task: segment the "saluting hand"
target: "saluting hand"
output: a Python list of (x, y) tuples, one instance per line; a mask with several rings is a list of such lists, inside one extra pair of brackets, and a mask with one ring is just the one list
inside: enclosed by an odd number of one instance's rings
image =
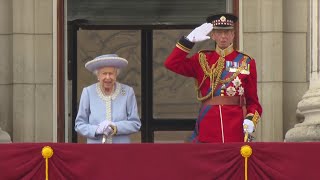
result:
[(186, 38), (190, 41), (196, 43), (194, 42), (199, 42), (210, 39), (210, 36), (207, 35), (212, 31), (213, 27), (213, 24), (209, 23), (205, 23), (200, 26), (194, 29)]

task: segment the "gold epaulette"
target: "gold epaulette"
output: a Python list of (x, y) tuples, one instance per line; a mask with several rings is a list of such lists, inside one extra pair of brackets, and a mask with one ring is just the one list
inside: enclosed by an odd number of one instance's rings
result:
[(202, 50), (198, 51), (198, 53), (210, 53), (214, 51), (215, 50)]
[(250, 59), (254, 59), (252, 57), (245, 53), (238, 50), (236, 50), (237, 52), (244, 55), (245, 56), (249, 57)]

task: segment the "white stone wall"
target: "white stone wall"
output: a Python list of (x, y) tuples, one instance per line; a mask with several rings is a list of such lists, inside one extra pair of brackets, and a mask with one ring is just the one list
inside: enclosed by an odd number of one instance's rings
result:
[(0, 0), (0, 52), (1, 56), (0, 61), (0, 115), (0, 128), (6, 131), (10, 134), (12, 134), (12, 97), (13, 99), (12, 90), (13, 85), (12, 70), (12, 64), (13, 66), (12, 59), (12, 0)]
[(318, 0), (309, 0), (308, 2), (309, 12), (308, 21), (310, 25), (308, 27), (307, 50), (310, 73), (308, 73), (310, 81), (308, 91), (303, 95), (302, 99), (298, 104), (298, 109), (300, 114), (304, 116), (303, 122), (297, 124), (291, 129), (286, 133), (285, 140), (288, 142), (308, 142), (313, 141), (320, 142), (320, 133), (319, 129), (320, 121), (320, 91), (319, 66), (320, 68), (319, 59), (319, 21), (320, 23), (319, 16), (320, 14), (319, 9), (320, 5)]
[(263, 108), (263, 112), (261, 121), (256, 132), (257, 141), (281, 141), (283, 138), (283, 125), (282, 127), (283, 111), (282, 107), (283, 99), (282, 95), (283, 89), (283, 62), (282, 57), (283, 57), (282, 8), (283, 10), (282, 0), (243, 0), (243, 46), (244, 52), (247, 53), (255, 59), (257, 63), (258, 85), (259, 98)]
[(254, 57), (257, 62), (259, 96), (263, 109), (262, 119), (256, 133), (257, 141), (283, 141), (286, 131), (294, 126), (296, 122), (296, 113), (297, 105), (308, 86), (307, 57), (307, 28), (308, 22), (307, 18), (308, 14), (308, 0), (243, 0), (243, 40), (244, 52)]
[(306, 91), (308, 90), (309, 84), (309, 63), (310, 59), (308, 43), (310, 37), (308, 31), (308, 13), (309, 0), (284, 0), (283, 8), (284, 22), (284, 39), (283, 37), (284, 45), (284, 55), (283, 59), (284, 63), (284, 69), (283, 73), (284, 77), (284, 91), (283, 95), (284, 101), (283, 107), (284, 111), (284, 115), (283, 119), (284, 123), (284, 133), (285, 133), (294, 126), (297, 122), (295, 111), (297, 110), (297, 105)]
[(12, 0), (13, 15), (12, 22), (12, 32), (13, 53), (12, 57), (13, 67), (13, 142), (29, 142), (52, 141), (52, 111), (53, 107), (52, 100), (52, 85), (53, 78), (52, 69), (53, 65), (52, 58), (52, 0)]

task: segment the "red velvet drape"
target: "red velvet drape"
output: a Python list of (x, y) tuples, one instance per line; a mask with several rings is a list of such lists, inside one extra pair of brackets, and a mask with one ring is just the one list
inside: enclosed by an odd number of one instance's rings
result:
[[(95, 179), (130, 180), (196, 180), (231, 179), (233, 180), (244, 179), (244, 159), (239, 152), (244, 143), (217, 144), (113, 144), (109, 145), (97, 144), (90, 145), (86, 144), (34, 143), (15, 143), (11, 144), (0, 144), (0, 180), (41, 179), (45, 179), (45, 161), (40, 152), (44, 146), (50, 146), (54, 152), (53, 156), (49, 160), (49, 180), (84, 180)], [(253, 152), (248, 161), (248, 179), (253, 180), (276, 179), (274, 180), (316, 179), (320, 179), (320, 172), (318, 164), (320, 163), (320, 143), (250, 143)]]

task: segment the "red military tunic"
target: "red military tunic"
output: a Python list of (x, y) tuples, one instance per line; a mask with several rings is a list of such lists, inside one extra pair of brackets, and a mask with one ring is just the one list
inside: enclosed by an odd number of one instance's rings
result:
[(194, 44), (182, 38), (165, 61), (165, 67), (174, 72), (184, 76), (195, 78), (198, 84), (200, 97), (197, 98), (203, 102), (219, 96), (245, 97), (246, 106), (245, 112), (240, 105), (212, 105), (202, 104), (199, 113), (196, 124), (193, 140), (195, 142), (211, 143), (212, 142), (243, 142), (244, 138), (243, 127), (243, 120), (246, 118), (253, 121), (256, 125), (261, 116), (262, 110), (257, 94), (257, 77), (255, 60), (244, 54), (234, 50), (231, 46), (224, 50), (218, 48), (214, 51), (200, 51), (188, 59), (187, 55)]

